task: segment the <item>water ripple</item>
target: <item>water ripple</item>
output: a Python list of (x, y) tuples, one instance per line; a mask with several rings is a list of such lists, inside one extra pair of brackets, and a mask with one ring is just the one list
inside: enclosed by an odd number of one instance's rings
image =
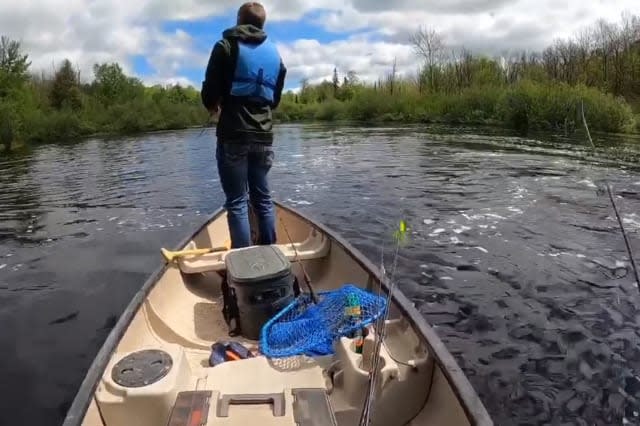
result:
[[(610, 180), (634, 247), (640, 247), (640, 174), (638, 145), (622, 143), (613, 148), (602, 145), (596, 155), (575, 141), (553, 135), (524, 139), (496, 132), (482, 135), (475, 129), (342, 127), (307, 125), (278, 127), (272, 186), (276, 197), (333, 227), (377, 263), (383, 247), (387, 271), (392, 271), (392, 229), (399, 218), (407, 219), (411, 237), (399, 255), (397, 277), (400, 288), (434, 327), (466, 373), (498, 424), (638, 424), (640, 417), (640, 333), (639, 296), (616, 221), (601, 190), (604, 177)], [(222, 204), (212, 138), (194, 131), (155, 134), (117, 141), (91, 140), (80, 143), (42, 146), (26, 156), (0, 159), (0, 319), (5, 327), (0, 336), (0, 394), (9, 395), (0, 406), (0, 423), (58, 424), (101, 343), (132, 296), (159, 261), (158, 246), (171, 246)], [(29, 409), (16, 409), (31, 397)]]

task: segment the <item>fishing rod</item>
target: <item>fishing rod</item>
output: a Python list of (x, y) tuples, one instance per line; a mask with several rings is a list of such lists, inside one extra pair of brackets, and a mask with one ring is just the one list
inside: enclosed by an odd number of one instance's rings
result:
[[(622, 234), (631, 264), (632, 269), (634, 273), (637, 287), (640, 289), (640, 274), (634, 257), (632, 248), (620, 214), (607, 179), (605, 178), (605, 185), (609, 199), (613, 209)], [(587, 135), (589, 142), (593, 149), (594, 153), (596, 153), (596, 147), (593, 141), (589, 130), (584, 111), (584, 101), (581, 101), (581, 113), (582, 119)]]
[[(213, 127), (217, 123), (219, 119), (220, 111), (218, 110), (217, 112), (213, 113), (210, 112), (206, 122), (201, 126), (202, 128), (198, 136), (198, 140), (203, 135), (206, 130)], [(214, 120), (214, 115), (215, 117), (218, 120)]]
[(280, 222), (282, 225), (288, 238), (289, 242), (293, 249), (295, 254), (295, 257), (302, 270), (304, 279), (310, 294), (311, 299), (314, 304), (317, 304), (317, 298), (312, 286), (310, 277), (308, 275), (300, 258), (296, 247), (292, 240), (292, 239), (284, 222), (280, 216), (279, 218)]
[(207, 120), (202, 126), (202, 129), (199, 134), (197, 138), (199, 139), (204, 134), (206, 130), (212, 128), (215, 123), (212, 119), (211, 121), (211, 115)]
[[(380, 352), (386, 336), (386, 324), (389, 317), (391, 300), (396, 286), (395, 274), (397, 269), (397, 260), (400, 246), (406, 234), (407, 228), (405, 221), (401, 219), (399, 228), (394, 235), (396, 243), (392, 269), (386, 301), (386, 307), (384, 315), (378, 321), (374, 327), (374, 334), (376, 338), (371, 362), (372, 364), (370, 369), (366, 395), (359, 423), (359, 426), (367, 426), (370, 424), (373, 411), (373, 406), (375, 398), (376, 384), (379, 373)], [(383, 244), (381, 259), (379, 291), (381, 289), (384, 278), (386, 274), (384, 266), (384, 246)]]

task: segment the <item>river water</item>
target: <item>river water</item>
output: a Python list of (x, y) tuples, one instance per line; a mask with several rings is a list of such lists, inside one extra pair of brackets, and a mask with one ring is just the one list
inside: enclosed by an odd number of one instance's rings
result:
[[(278, 126), (273, 186), (276, 198), (330, 225), (377, 263), (381, 246), (391, 240), (391, 227), (400, 219), (408, 220), (410, 239), (398, 255), (398, 285), (441, 336), (465, 371), (498, 425), (615, 425), (640, 423), (640, 295), (632, 277), (624, 244), (607, 197), (598, 191), (603, 177), (610, 181), (632, 244), (640, 255), (640, 142), (607, 139), (593, 156), (577, 134), (574, 140), (552, 135), (523, 138), (485, 129), (295, 126)], [(91, 361), (132, 296), (160, 261), (159, 246), (171, 247), (223, 203), (213, 156), (213, 136), (195, 129), (116, 140), (97, 140), (41, 146), (27, 154), (0, 158), (0, 424), (59, 425)], [(390, 269), (390, 250), (385, 265)]]

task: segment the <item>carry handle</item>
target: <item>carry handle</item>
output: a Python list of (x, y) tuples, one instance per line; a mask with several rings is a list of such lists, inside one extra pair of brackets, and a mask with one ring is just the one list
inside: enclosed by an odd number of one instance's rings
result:
[(280, 417), (285, 415), (285, 401), (283, 393), (276, 393), (272, 394), (237, 394), (225, 395), (220, 398), (217, 405), (217, 417), (229, 417), (229, 405), (249, 405), (272, 404), (273, 413), (274, 417)]

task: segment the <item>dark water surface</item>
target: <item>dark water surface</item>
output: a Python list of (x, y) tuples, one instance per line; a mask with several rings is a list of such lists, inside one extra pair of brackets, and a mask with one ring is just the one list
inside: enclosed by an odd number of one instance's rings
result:
[[(412, 237), (398, 259), (399, 286), (427, 318), (460, 363), (498, 425), (615, 425), (640, 423), (640, 296), (632, 277), (622, 239), (608, 201), (597, 189), (603, 176), (610, 179), (633, 245), (640, 258), (640, 151), (636, 142), (601, 148), (595, 158), (583, 147), (558, 137), (522, 138), (454, 129), (382, 128), (338, 128), (283, 126), (278, 128), (277, 163), (273, 172), (274, 196), (335, 228), (377, 263), (381, 244), (390, 242), (390, 228), (400, 217), (408, 220)], [(0, 424), (59, 425), (89, 364), (130, 299), (160, 261), (159, 246), (173, 246), (223, 203), (214, 163), (213, 140), (195, 130), (110, 141), (92, 140), (70, 145), (47, 145), (24, 155), (0, 160)]]

